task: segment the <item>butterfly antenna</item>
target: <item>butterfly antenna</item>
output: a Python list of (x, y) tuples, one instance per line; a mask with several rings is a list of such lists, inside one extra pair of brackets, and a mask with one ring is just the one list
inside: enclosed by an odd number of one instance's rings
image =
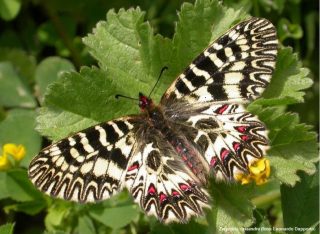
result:
[(167, 65), (166, 67), (165, 65), (161, 70), (158, 78), (155, 84), (150, 92), (148, 96), (149, 99), (151, 95), (158, 83), (164, 71), (168, 69)]
[(121, 98), (119, 97), (124, 98), (132, 100), (139, 101), (139, 99), (130, 97), (129, 96), (125, 96), (120, 94), (115, 95), (115, 98), (118, 99)]

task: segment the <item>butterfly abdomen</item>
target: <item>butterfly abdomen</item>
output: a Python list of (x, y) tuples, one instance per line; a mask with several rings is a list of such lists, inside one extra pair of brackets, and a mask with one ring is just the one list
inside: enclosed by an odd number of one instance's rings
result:
[(150, 119), (152, 124), (154, 128), (158, 130), (163, 137), (172, 147), (176, 153), (185, 164), (189, 168), (192, 173), (201, 184), (206, 184), (206, 178), (209, 172), (208, 173), (207, 163), (203, 162), (202, 157), (198, 151), (180, 134), (175, 129), (171, 127), (169, 121), (167, 121), (161, 109), (156, 107), (149, 112)]

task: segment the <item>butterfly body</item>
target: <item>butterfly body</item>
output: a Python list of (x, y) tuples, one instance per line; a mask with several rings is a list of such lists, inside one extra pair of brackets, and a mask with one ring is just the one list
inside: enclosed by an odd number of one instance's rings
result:
[(254, 180), (257, 184), (265, 182), (271, 170), (268, 162), (264, 157), (269, 145), (266, 127), (257, 117), (245, 110), (245, 104), (260, 96), (270, 80), (274, 69), (277, 52), (277, 40), (274, 26), (265, 19), (251, 18), (236, 25), (211, 44), (184, 70), (162, 96), (160, 103), (156, 105), (151, 98), (139, 93), (140, 115), (130, 115), (96, 125), (61, 140), (42, 150), (31, 162), (29, 168), (29, 177), (36, 187), (51, 196), (81, 202), (94, 202), (106, 199), (126, 188), (145, 213), (156, 216), (161, 222), (186, 222), (193, 216), (203, 215), (204, 208), (209, 207), (210, 196), (205, 188), (211, 175), (216, 181), (247, 183)]

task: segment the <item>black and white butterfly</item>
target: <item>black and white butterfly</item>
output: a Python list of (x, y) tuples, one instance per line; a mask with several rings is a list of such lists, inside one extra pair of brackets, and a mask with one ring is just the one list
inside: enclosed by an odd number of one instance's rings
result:
[(44, 149), (32, 161), (29, 168), (29, 177), (36, 187), (51, 196), (79, 202), (93, 202), (106, 199), (126, 188), (146, 214), (156, 216), (161, 222), (186, 222), (193, 216), (202, 215), (204, 207), (209, 207), (210, 196), (205, 189), (210, 175), (220, 181), (236, 181), (239, 175), (250, 174), (249, 165), (264, 157), (268, 146), (267, 131), (261, 121), (255, 116), (247, 112), (243, 105), (259, 97), (268, 84), (274, 71), (277, 52), (277, 38), (274, 26), (266, 19), (252, 18), (236, 25), (215, 41), (198, 56), (173, 83), (164, 94), (158, 106), (150, 98), (140, 93), (139, 95), (141, 114), (122, 117), (91, 127), (59, 141)]

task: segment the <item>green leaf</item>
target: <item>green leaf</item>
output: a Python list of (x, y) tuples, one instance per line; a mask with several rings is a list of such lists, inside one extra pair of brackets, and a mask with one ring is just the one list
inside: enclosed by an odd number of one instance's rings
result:
[(269, 86), (263, 94), (263, 98), (261, 98), (255, 101), (254, 104), (266, 105), (270, 106), (279, 105), (286, 105), (296, 103), (300, 103), (304, 101), (303, 97), (306, 93), (302, 90), (309, 88), (312, 84), (312, 80), (308, 78), (309, 70), (303, 67), (298, 59), (297, 54), (293, 54), (291, 48), (283, 48), (279, 50), (277, 58), (276, 68), (271, 80)]
[(199, 0), (201, 1), (196, 1), (194, 5), (188, 3), (182, 4), (181, 11), (179, 14), (179, 21), (177, 24), (176, 32), (173, 37), (174, 49), (174, 55), (170, 65), (174, 65), (175, 75), (179, 75), (185, 67), (189, 65), (195, 57), (207, 47), (211, 42), (229, 29), (234, 24), (245, 18), (245, 12), (238, 10), (236, 11), (231, 8), (228, 9), (221, 6), (218, 1), (207, 1)]
[(35, 57), (29, 55), (24, 51), (19, 49), (9, 48), (0, 48), (0, 61), (3, 62), (10, 62), (13, 66), (19, 77), (23, 80), (25, 84), (32, 82), (34, 78), (34, 74), (36, 66), (36, 62)]
[(91, 218), (85, 215), (83, 215), (79, 217), (78, 232), (80, 234), (95, 234), (96, 232), (93, 222)]
[(57, 140), (62, 138), (70, 134), (81, 130), (98, 123), (98, 122), (88, 118), (82, 117), (84, 116), (79, 115), (56, 108), (51, 108), (43, 107), (38, 110), (37, 125), (36, 130), (42, 134), (53, 140)]
[(23, 212), (29, 215), (33, 216), (37, 214), (43, 210), (47, 205), (46, 201), (43, 199), (37, 199), (39, 200), (35, 200), (19, 203), (14, 204), (5, 206), (4, 209), (5, 212), (8, 213), (11, 211), (19, 212)]
[(21, 7), (21, 1), (19, 0), (0, 0), (0, 17), (5, 20), (7, 21), (11, 20), (15, 18), (19, 12)]
[(49, 207), (48, 212), (44, 220), (46, 229), (51, 233), (56, 233), (54, 232), (60, 230), (62, 231), (67, 229), (70, 228), (70, 224), (66, 218), (72, 211), (72, 203), (59, 200), (57, 200)]
[(212, 208), (208, 214), (207, 218), (210, 226), (211, 232), (223, 232), (232, 226), (232, 233), (242, 233), (243, 227), (249, 227), (253, 222), (253, 216), (252, 211), (253, 207), (249, 199), (251, 197), (252, 189), (255, 187), (252, 185), (243, 186), (236, 184), (230, 184), (216, 183), (212, 182), (210, 189), (213, 199), (214, 197)]
[(5, 224), (0, 226), (0, 234), (13, 234), (14, 228), (14, 223), (7, 223)]
[(53, 81), (57, 80), (59, 74), (60, 74), (64, 71), (73, 71), (74, 67), (72, 63), (65, 59), (59, 58), (61, 57), (49, 57), (41, 61), (41, 62), (37, 67), (35, 73), (35, 79), (37, 83), (39, 92), (40, 99), (41, 99), (45, 92), (48, 85), (52, 83)]
[(0, 172), (0, 189), (1, 187), (0, 192), (0, 200), (6, 198), (8, 198), (10, 195), (7, 189), (6, 182), (6, 172)]
[(36, 103), (31, 93), (27, 87), (22, 82), (19, 76), (10, 62), (0, 62), (0, 94), (1, 92), (0, 101), (0, 105), (11, 107), (24, 107), (31, 108), (36, 106)]
[(89, 212), (90, 216), (100, 222), (107, 226), (111, 227), (113, 229), (118, 229), (125, 226), (134, 220), (138, 218), (139, 212), (136, 205), (129, 205), (127, 206), (123, 206), (111, 208), (98, 207), (92, 208)]
[(14, 109), (7, 112), (7, 116), (0, 124), (0, 144), (1, 150), (3, 145), (8, 143), (21, 144), (26, 148), (26, 155), (21, 162), (21, 165), (27, 167), (32, 158), (39, 152), (41, 145), (41, 138), (38, 133), (34, 130), (35, 124), (35, 112), (32, 110)]
[[(87, 67), (81, 69), (80, 73), (72, 72), (66, 72), (54, 83), (48, 87), (47, 93), (45, 99), (46, 104), (79, 115), (95, 120), (102, 121), (109, 115), (116, 115), (117, 111), (121, 110), (121, 106), (116, 100), (114, 96), (119, 84), (115, 81), (108, 83), (106, 81), (106, 73), (103, 71), (96, 68), (85, 68)], [(106, 106), (107, 102), (111, 104), (108, 109)]]
[(18, 169), (14, 169), (7, 171), (6, 176), (5, 186), (7, 189), (9, 196), (14, 200), (22, 202), (37, 200), (43, 200), (43, 196), (41, 192), (37, 190), (34, 186), (30, 181), (27, 174), (26, 170)]
[[(285, 227), (289, 227), (312, 228), (315, 224), (319, 224), (319, 165), (316, 173), (311, 176), (307, 176), (306, 174), (299, 173), (302, 180), (293, 187), (291, 187), (284, 185), (281, 186), (281, 198), (282, 202), (283, 218)], [(315, 229), (312, 230), (315, 231)]]
[(298, 24), (291, 24), (288, 19), (283, 18), (278, 21), (277, 30), (277, 32), (279, 39), (281, 42), (288, 38), (299, 39), (303, 36), (303, 31), (300, 25)]
[[(155, 36), (149, 24), (143, 21), (144, 14), (139, 8), (126, 11), (122, 9), (117, 14), (113, 11), (109, 11), (107, 15), (107, 22), (100, 21), (94, 30), (94, 34), (90, 34), (82, 40), (89, 47), (89, 51), (99, 62), (101, 69), (106, 70), (109, 83), (114, 80), (121, 89), (120, 93), (137, 95), (139, 91), (149, 92), (162, 67), (168, 64), (169, 59), (172, 52), (171, 44), (169, 40), (164, 38), (159, 35)], [(169, 74), (165, 73), (163, 79), (164, 81)], [(157, 99), (161, 96), (158, 94), (155, 98)], [(127, 107), (131, 105), (124, 105)]]
[(313, 174), (316, 170), (314, 163), (318, 160), (318, 153), (316, 139), (316, 133), (309, 130), (313, 127), (299, 123), (298, 115), (290, 113), (284, 113), (282, 109), (274, 107), (270, 108), (263, 108), (260, 106), (251, 105), (250, 110), (258, 114), (260, 119), (265, 123), (270, 130), (269, 137), (271, 141), (271, 148), (267, 153), (271, 163), (273, 175), (282, 182), (288, 184), (293, 185), (299, 180), (299, 176), (296, 175), (297, 171), (302, 170), (309, 174)]

